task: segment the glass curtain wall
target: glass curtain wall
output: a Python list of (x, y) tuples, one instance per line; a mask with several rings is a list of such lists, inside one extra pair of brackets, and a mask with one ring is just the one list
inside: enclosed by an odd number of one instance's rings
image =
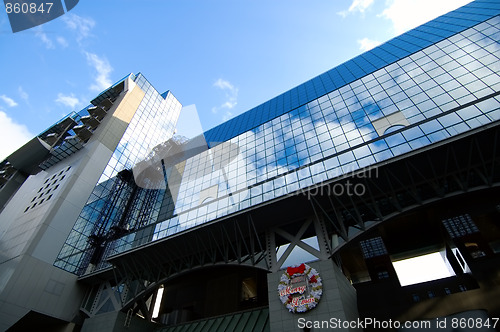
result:
[[(500, 44), (500, 17), (497, 16), (391, 64), (246, 132), (193, 157), (183, 162), (177, 200), (169, 205), (171, 217), (156, 224), (153, 240), (160, 239), (195, 226), (285, 195), (289, 195), (313, 185), (403, 154), (500, 119)], [(125, 251), (135, 246), (138, 234), (131, 234), (116, 241), (114, 253)], [(395, 125), (383, 125), (384, 121), (390, 124), (391, 117), (399, 119)]]
[[(144, 91), (145, 95), (98, 182), (76, 222), (54, 265), (74, 273), (81, 274), (87, 271), (89, 265), (93, 268), (107, 266), (102, 257), (107, 255), (112, 247), (109, 243), (112, 239), (120, 236), (120, 232), (125, 233), (129, 232), (131, 228), (140, 228), (156, 220), (165, 191), (157, 188), (143, 188), (135, 184), (132, 172), (135, 165), (146, 158), (154, 147), (173, 136), (177, 120), (182, 106), (170, 92), (160, 95), (141, 73), (135, 77), (135, 83)], [(133, 206), (126, 206), (133, 203)]]

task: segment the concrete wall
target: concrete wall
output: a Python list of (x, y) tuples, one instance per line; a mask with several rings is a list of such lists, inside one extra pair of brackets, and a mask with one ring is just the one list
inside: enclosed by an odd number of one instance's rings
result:
[[(58, 254), (95, 185), (100, 177), (144, 95), (140, 88), (131, 81), (128, 93), (119, 97), (88, 143), (79, 151), (45, 171), (29, 177), (23, 185), (12, 198), (0, 215), (0, 331), (4, 331), (32, 310), (53, 317), (67, 321), (74, 319), (78, 313), (85, 290), (78, 284), (76, 276), (53, 266)], [(51, 199), (41, 202), (33, 208), (33, 200), (38, 200), (40, 190), (45, 190), (46, 183), (51, 184), (53, 176), (58, 176), (61, 172), (66, 176), (58, 182), (58, 188), (53, 190)]]
[(70, 321), (78, 315), (81, 299), (84, 294), (82, 289), (76, 282), (77, 276), (63, 271), (53, 266), (28, 255), (22, 255), (12, 270), (12, 274), (7, 285), (0, 298), (0, 331), (4, 331), (32, 310), (46, 315), (63, 319), (63, 320)]
[[(305, 313), (291, 313), (282, 303), (278, 295), (278, 285), (284, 270), (269, 274), (268, 275), (269, 307), (270, 315), (270, 323), (271, 331), (303, 331), (299, 326), (299, 319), (303, 318), (302, 322), (308, 321), (315, 322), (330, 321), (331, 318), (345, 320), (356, 320), (358, 317), (356, 301), (356, 292), (337, 266), (330, 260), (308, 263), (306, 264), (316, 269), (322, 280), (323, 288), (323, 294), (317, 306), (313, 309)], [(350, 330), (348, 329), (336, 328), (335, 331), (355, 331), (355, 329)], [(313, 328), (314, 331), (319, 331), (323, 329)]]

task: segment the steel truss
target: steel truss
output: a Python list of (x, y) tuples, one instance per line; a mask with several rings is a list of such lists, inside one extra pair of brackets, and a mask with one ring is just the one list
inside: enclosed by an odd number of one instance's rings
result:
[[(500, 158), (498, 151), (500, 136), (499, 124), (494, 124), (473, 135), (468, 135), (443, 144), (411, 152), (383, 165), (351, 174), (348, 180), (359, 185), (364, 189), (363, 195), (307, 195), (316, 217), (325, 221), (328, 228), (328, 233), (334, 235), (334, 239), (338, 237), (338, 241), (332, 240), (332, 254), (367, 229), (407, 211), (436, 201), (474, 191), (500, 186)], [(332, 188), (337, 182), (327, 184), (315, 192), (333, 192)]]
[[(99, 276), (111, 280), (111, 285), (123, 285), (122, 289), (127, 291), (127, 296), (121, 296), (121, 310), (127, 310), (131, 309), (147, 318), (151, 314), (153, 299), (159, 287), (170, 279), (189, 271), (208, 266), (223, 265), (246, 265), (268, 270), (266, 255), (265, 233), (258, 233), (250, 214), (243, 218), (233, 219), (203, 227), (203, 231), (192, 230), (157, 243), (153, 246), (146, 246), (123, 255), (118, 255), (109, 260), (114, 267)], [(83, 281), (98, 281), (92, 275), (80, 278)], [(86, 310), (91, 315), (98, 312)], [(104, 301), (96, 297), (96, 301)]]

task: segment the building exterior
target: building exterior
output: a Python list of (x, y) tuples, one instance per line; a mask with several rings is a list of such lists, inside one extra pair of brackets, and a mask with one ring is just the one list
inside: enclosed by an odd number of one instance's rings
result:
[[(3, 208), (0, 225), (1, 242), (0, 297), (0, 330), (6, 330), (19, 321), (19, 330), (38, 330), (47, 323), (49, 332), (65, 322), (78, 323), (81, 300), (85, 288), (77, 283), (77, 275), (62, 270), (54, 264), (71, 230), (96, 184), (111, 182), (105, 177), (115, 175), (109, 165), (116, 161), (116, 157), (124, 147), (128, 150), (127, 159), (119, 159), (119, 164), (128, 165), (141, 159), (156, 145), (173, 134), (181, 105), (169, 91), (161, 95), (140, 74), (127, 76), (95, 98), (90, 106), (63, 119), (15, 152), (2, 163), (4, 183), (2, 189)], [(23, 324), (33, 324), (38, 328), (32, 329)]]
[[(173, 134), (181, 106), (171, 93), (159, 94), (140, 74), (127, 76), (93, 100), (91, 106), (60, 121), (2, 162), (2, 175), (0, 227), (0, 330), (23, 331), (35, 326), (51, 330), (142, 331), (240, 330), (271, 331), (337, 328), (349, 330), (384, 328), (417, 329), (428, 324), (447, 330), (475, 327), (493, 330), (500, 313), (500, 272), (499, 129), (500, 107), (500, 3), (492, 0), (478, 0), (410, 31), (190, 140)], [(418, 267), (411, 275), (421, 279), (407, 280), (403, 263)], [(439, 265), (418, 262), (431, 256)]]

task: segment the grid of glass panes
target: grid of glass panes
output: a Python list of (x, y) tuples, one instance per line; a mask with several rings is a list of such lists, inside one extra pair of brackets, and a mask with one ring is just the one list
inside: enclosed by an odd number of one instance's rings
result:
[(465, 214), (444, 220), (442, 222), (449, 235), (453, 238), (461, 237), (467, 235), (479, 232), (479, 230), (469, 214)]
[(226, 141), (278, 116), (320, 97), (328, 92), (339, 88), (383, 67), (453, 35), (499, 14), (500, 8), (497, 3), (493, 4), (494, 0), (476, 0), (464, 6), (413, 29), (344, 63), (280, 95), (207, 131), (206, 133), (208, 143)]
[(361, 241), (360, 240), (360, 245), (364, 258), (366, 259), (388, 254), (387, 250), (381, 237), (378, 237), (369, 239)]
[[(134, 82), (146, 93), (126, 130), (103, 173), (76, 222), (54, 265), (75, 273), (81, 267), (81, 261), (88, 255), (89, 245), (88, 236), (95, 232), (100, 217), (106, 212), (102, 211), (106, 206), (106, 202), (113, 194), (113, 189), (117, 181), (116, 174), (125, 169), (131, 170), (136, 163), (146, 158), (151, 149), (160, 143), (172, 137), (179, 114), (182, 106), (173, 95), (169, 92), (164, 99), (146, 79), (142, 74), (138, 74)], [(155, 222), (161, 205), (157, 202), (153, 206), (149, 220)], [(104, 229), (109, 229), (111, 220), (107, 220)], [(137, 195), (137, 199), (143, 199), (145, 195)]]
[[(498, 74), (500, 70), (500, 17), (497, 16), (392, 64), (245, 133), (228, 141), (238, 147), (239, 152), (236, 156), (224, 155), (214, 159), (216, 152), (212, 149), (187, 160), (172, 217), (157, 224), (154, 239), (162, 238), (191, 227), (293, 192), (356, 170), (500, 119), (500, 78)], [(371, 121), (400, 111), (410, 124), (405, 127), (379, 136)], [(218, 184), (218, 198), (200, 203), (200, 191)], [(131, 249), (134, 235), (117, 240), (117, 251)]]

